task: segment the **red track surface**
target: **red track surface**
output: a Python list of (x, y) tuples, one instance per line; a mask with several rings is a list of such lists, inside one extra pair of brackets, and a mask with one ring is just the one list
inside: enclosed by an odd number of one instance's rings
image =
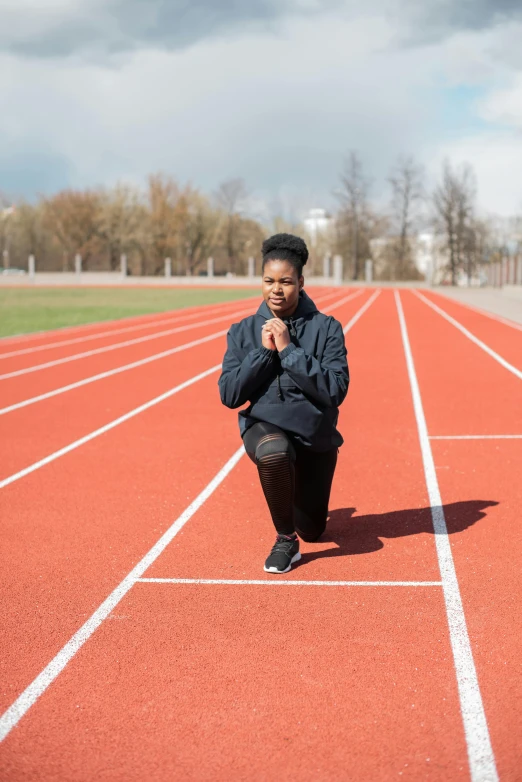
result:
[[(391, 780), (468, 780), (488, 782), (497, 776), (469, 762), (460, 701), (417, 426), (394, 293), (385, 290), (346, 334), (353, 382), (339, 422), (345, 437), (334, 486), (328, 532), (319, 544), (304, 544), (302, 563), (279, 582), (371, 582), (364, 586), (175, 583), (137, 582), (21, 718), (0, 745), (0, 778), (8, 780)], [(4, 608), (0, 708), (6, 711), (228, 461), (240, 444), (235, 415), (218, 402), (216, 373), (6, 486), (1, 491), (3, 530), (2, 604)], [(520, 537), (516, 527), (522, 492), (519, 481), (522, 439), (430, 440), (478, 682), (499, 779), (521, 780), (520, 705)], [(411, 292), (400, 292), (429, 435), (444, 436), (522, 434), (520, 381)], [(223, 337), (0, 416), (0, 436), (4, 444), (0, 481), (219, 362), (226, 342)], [(144, 573), (145, 578), (268, 581), (261, 566), (274, 536), (252, 464), (243, 457)], [(0, 382), (3, 406), (222, 330), (228, 322), (200, 327), (196, 318), (194, 329)], [(520, 368), (522, 332), (430, 294), (431, 299), (505, 359)], [(92, 341), (0, 361), (2, 373), (41, 362), (112, 343), (106, 337)], [(346, 325), (371, 294), (367, 292), (331, 312)], [(67, 338), (63, 332), (2, 344), (3, 352)], [(201, 309), (201, 320), (219, 316), (214, 305)], [(152, 328), (114, 337), (114, 342), (152, 332)], [(236, 301), (219, 310), (224, 313), (242, 309)], [(96, 334), (93, 326), (68, 335)], [(346, 297), (345, 289), (323, 306)]]

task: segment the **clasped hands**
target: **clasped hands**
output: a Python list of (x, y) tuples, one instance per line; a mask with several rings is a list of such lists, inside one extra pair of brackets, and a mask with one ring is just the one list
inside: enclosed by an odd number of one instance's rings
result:
[(287, 327), (281, 319), (275, 317), (266, 321), (262, 329), (262, 345), (266, 348), (272, 350), (277, 350), (279, 353), (291, 343), (290, 335)]

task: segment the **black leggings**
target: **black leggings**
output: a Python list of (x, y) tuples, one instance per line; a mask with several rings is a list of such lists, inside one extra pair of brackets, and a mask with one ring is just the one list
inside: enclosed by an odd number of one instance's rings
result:
[(275, 528), (279, 534), (290, 535), (296, 532), (305, 541), (316, 541), (324, 531), (326, 526), (330, 493), (337, 460), (338, 449), (334, 448), (326, 452), (315, 452), (293, 441), (287, 433), (272, 424), (259, 422), (247, 430), (243, 439), (247, 454), (257, 466), (261, 484)]

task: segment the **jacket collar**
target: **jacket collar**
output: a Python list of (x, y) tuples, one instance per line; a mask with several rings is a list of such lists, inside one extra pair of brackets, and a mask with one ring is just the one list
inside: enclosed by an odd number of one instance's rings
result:
[[(306, 317), (311, 314), (318, 311), (316, 306), (313, 301), (303, 289), (299, 295), (299, 302), (296, 310), (291, 317), (293, 321)], [(257, 311), (258, 315), (262, 316), (265, 320), (273, 317), (273, 315), (265, 301), (263, 301)]]

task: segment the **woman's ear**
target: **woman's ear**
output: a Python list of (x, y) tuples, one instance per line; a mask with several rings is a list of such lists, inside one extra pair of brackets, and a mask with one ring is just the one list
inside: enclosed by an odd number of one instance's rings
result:
[(304, 277), (301, 275), (299, 279), (299, 291), (303, 290), (304, 286)]

